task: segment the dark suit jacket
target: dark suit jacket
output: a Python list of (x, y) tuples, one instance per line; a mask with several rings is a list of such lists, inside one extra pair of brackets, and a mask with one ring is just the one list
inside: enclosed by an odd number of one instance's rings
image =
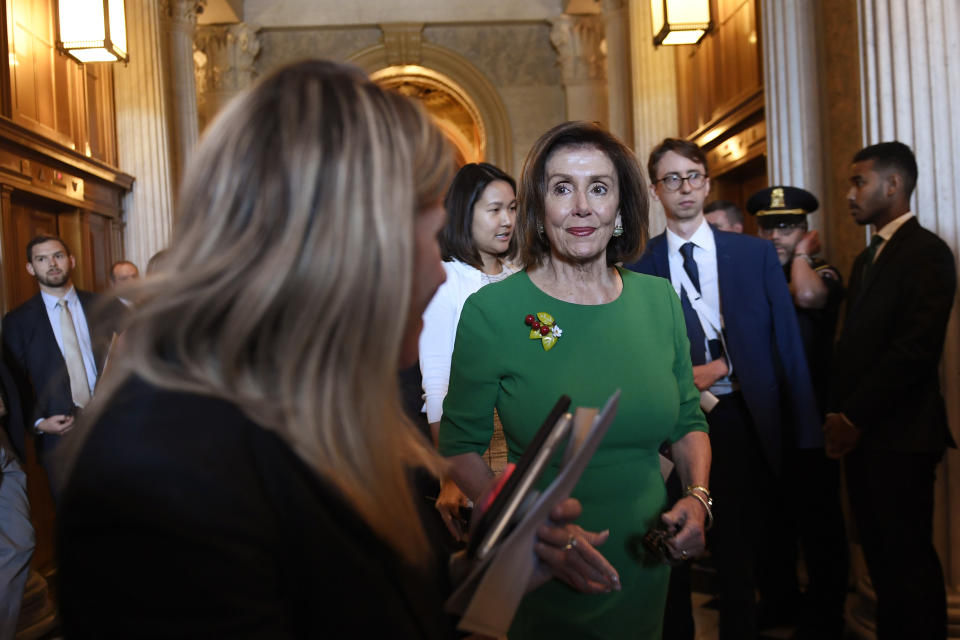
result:
[[(3, 318), (2, 333), (5, 360), (20, 387), (24, 403), (24, 419), (28, 421), (27, 428), (31, 428), (36, 420), (54, 415), (68, 414), (74, 407), (65, 361), (58, 346), (40, 292), (23, 304), (10, 312)], [(98, 375), (102, 370), (120, 311), (115, 305), (119, 304), (96, 294), (76, 289), (89, 329)], [(53, 438), (44, 444), (45, 449), (57, 439)]]
[(12, 375), (4, 362), (0, 360), (0, 384), (7, 415), (0, 420), (2, 427), (6, 430), (8, 438), (15, 454), (22, 460), (24, 459), (25, 441), (24, 421), (21, 406), (19, 389)]
[[(452, 618), (443, 613), (443, 602), (451, 587), (446, 574), (446, 557), (429, 569), (413, 570), (373, 533), (337, 491), (310, 469), (279, 436), (258, 426), (228, 402), (210, 397), (159, 390), (135, 379), (121, 389), (89, 433), (65, 488), (58, 513), (60, 609), (65, 637), (78, 639), (189, 638), (205, 639), (380, 638), (445, 639), (455, 637)], [(431, 503), (419, 500), (428, 534), (446, 535)], [(440, 559), (442, 545), (431, 539)]]
[[(783, 272), (772, 243), (746, 235), (718, 231), (711, 228), (716, 241), (718, 280), (726, 342), (734, 372), (768, 458), (774, 469), (780, 467), (785, 429), (792, 429), (795, 446), (802, 448), (823, 447), (822, 424), (818, 417), (815, 400), (793, 304)], [(639, 261), (626, 267), (639, 272), (670, 279), (667, 241), (665, 232), (653, 238)]]
[(944, 402), (940, 392), (938, 365), (943, 351), (946, 328), (956, 288), (954, 255), (943, 241), (911, 218), (886, 243), (866, 279), (862, 277), (867, 252), (860, 254), (853, 265), (843, 329), (837, 344), (830, 406), (832, 411), (843, 412), (862, 432), (860, 446), (878, 447), (904, 452), (937, 452), (955, 444), (948, 429)]

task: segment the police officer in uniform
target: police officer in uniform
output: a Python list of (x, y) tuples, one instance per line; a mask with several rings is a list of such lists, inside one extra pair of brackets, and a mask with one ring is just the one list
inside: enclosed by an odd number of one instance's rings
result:
[[(761, 237), (773, 241), (793, 297), (819, 411), (824, 414), (838, 312), (844, 296), (844, 288), (840, 274), (834, 267), (816, 255), (820, 249), (819, 232), (808, 229), (807, 215), (818, 208), (817, 197), (803, 189), (786, 186), (774, 186), (752, 194), (746, 205), (748, 212), (756, 217)], [(843, 615), (848, 573), (848, 552), (840, 503), (838, 463), (827, 458), (822, 450), (792, 450), (784, 451), (790, 500), (793, 504), (783, 525), (796, 532), (807, 568), (808, 585), (799, 618), (798, 638), (841, 638), (843, 631)], [(770, 562), (768, 580), (761, 580), (761, 599), (771, 599), (773, 608), (787, 606), (797, 593), (796, 545), (781, 560)]]

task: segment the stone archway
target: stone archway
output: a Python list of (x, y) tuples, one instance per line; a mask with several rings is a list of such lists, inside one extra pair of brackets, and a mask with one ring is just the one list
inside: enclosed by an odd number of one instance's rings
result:
[(371, 79), (384, 87), (420, 101), (436, 124), (452, 144), (456, 152), (456, 161), (458, 166), (468, 163), (484, 161), (487, 156), (485, 126), (473, 101), (458, 88), (449, 78), (432, 70), (416, 65), (398, 65), (379, 70), (371, 74)]
[[(383, 43), (366, 48), (350, 56), (347, 61), (361, 68), (377, 82), (422, 99), (429, 112), (432, 102), (446, 118), (440, 119), (432, 112), (438, 125), (448, 135), (465, 162), (482, 160), (494, 164), (508, 173), (513, 174), (512, 131), (505, 107), (496, 89), (483, 73), (467, 60), (451, 50), (421, 41), (422, 24), (380, 25), (384, 33)], [(473, 131), (466, 123), (466, 115), (473, 119)]]

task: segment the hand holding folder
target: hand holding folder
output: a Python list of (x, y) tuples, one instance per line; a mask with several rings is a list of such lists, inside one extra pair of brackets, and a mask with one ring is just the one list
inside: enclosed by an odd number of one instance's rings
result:
[[(576, 419), (565, 411), (570, 398), (562, 398), (518, 464), (514, 477), (509, 479), (487, 514), (482, 515), (468, 551), (474, 561), (467, 577), (446, 603), (447, 611), (462, 615), (458, 627), (462, 630), (494, 636), (505, 636), (521, 599), (539, 566), (534, 546), (537, 541), (537, 530), (546, 523), (551, 512), (569, 496), (614, 418), (620, 393), (618, 389), (600, 412), (578, 410)], [(566, 449), (560, 471), (547, 488), (538, 493), (533, 486), (547, 464), (565, 443)], [(575, 545), (572, 538), (567, 544)]]

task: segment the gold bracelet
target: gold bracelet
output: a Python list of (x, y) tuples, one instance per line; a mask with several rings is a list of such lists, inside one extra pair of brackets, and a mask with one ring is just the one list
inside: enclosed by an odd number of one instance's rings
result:
[[(701, 486), (688, 486), (685, 495), (692, 497), (701, 503), (705, 510), (707, 518), (707, 521), (705, 525), (705, 531), (711, 530), (714, 520), (712, 512), (713, 500), (706, 488)], [(699, 490), (706, 494), (706, 498), (695, 491)]]

